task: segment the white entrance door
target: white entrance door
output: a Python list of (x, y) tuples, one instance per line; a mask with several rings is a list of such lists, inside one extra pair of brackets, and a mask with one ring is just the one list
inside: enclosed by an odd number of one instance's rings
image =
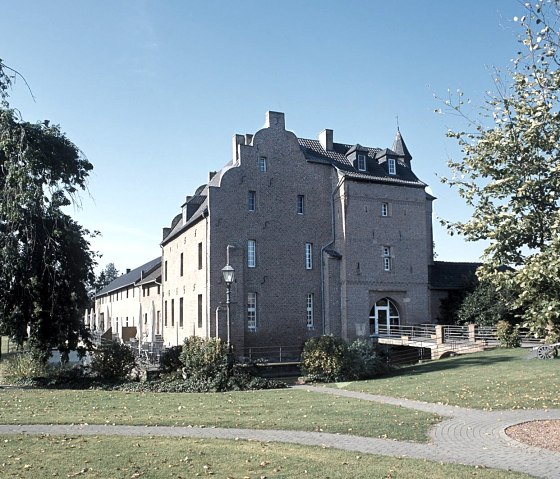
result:
[(388, 298), (383, 298), (375, 304), (370, 313), (370, 334), (375, 336), (380, 335), (390, 335), (392, 326), (398, 326), (400, 323), (400, 316), (395, 303)]

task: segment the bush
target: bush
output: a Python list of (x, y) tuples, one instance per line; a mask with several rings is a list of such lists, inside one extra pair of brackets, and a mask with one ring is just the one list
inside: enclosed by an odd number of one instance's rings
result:
[(10, 381), (10, 382), (48, 376), (48, 365), (31, 352), (21, 352), (23, 353), (18, 353), (4, 360), (0, 364), (0, 377), (4, 380)]
[(520, 346), (521, 342), (519, 331), (518, 327), (511, 326), (513, 325), (507, 321), (499, 321), (496, 325), (497, 332), (497, 336), (500, 343), (500, 347), (507, 348), (515, 348)]
[(301, 365), (302, 371), (307, 378), (311, 380), (330, 382), (342, 380), (346, 379), (350, 364), (350, 359), (346, 343), (340, 338), (331, 335), (327, 335), (309, 339), (305, 344), (301, 360)]
[(379, 375), (387, 373), (389, 369), (387, 356), (380, 353), (378, 347), (371, 342), (364, 339), (357, 339), (349, 345), (348, 352), (350, 360), (347, 377), (350, 379), (364, 380), (362, 379), (371, 379)]
[(103, 344), (92, 352), (92, 359), (90, 368), (92, 373), (102, 379), (117, 380), (126, 378), (132, 371), (136, 365), (136, 361), (132, 350), (128, 347), (119, 343), (111, 341)]
[(301, 367), (307, 381), (314, 381), (331, 382), (336, 381), (370, 379), (387, 372), (389, 367), (386, 355), (381, 354), (377, 346), (364, 339), (357, 339), (349, 345), (340, 338), (332, 336), (323, 336), (312, 338), (305, 343), (302, 358)]
[(183, 346), (172, 346), (174, 347), (167, 348), (162, 351), (159, 362), (160, 370), (163, 373), (172, 373), (182, 369), (185, 366), (181, 359), (181, 354), (183, 350)]

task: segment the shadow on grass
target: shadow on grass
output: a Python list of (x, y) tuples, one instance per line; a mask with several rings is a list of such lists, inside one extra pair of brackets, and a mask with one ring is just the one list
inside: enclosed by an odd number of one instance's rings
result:
[(459, 356), (447, 359), (435, 360), (431, 362), (400, 367), (388, 375), (390, 377), (405, 375), (419, 375), (434, 372), (438, 372), (473, 366), (491, 366), (500, 363), (511, 362), (520, 359), (504, 353), (505, 354), (480, 357), (481, 356), (473, 357), (469, 355)]

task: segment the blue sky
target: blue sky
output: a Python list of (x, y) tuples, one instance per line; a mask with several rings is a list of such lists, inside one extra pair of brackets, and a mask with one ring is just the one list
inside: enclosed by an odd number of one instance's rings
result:
[[(446, 129), (460, 126), (455, 117), (433, 113), (442, 104), (434, 96), (446, 97), (448, 90), (462, 89), (475, 107), (484, 101), (484, 92), (493, 89), (492, 67), (506, 70), (517, 49), (518, 25), (511, 20), (523, 10), (516, 0), (429, 1), (409, 0), (281, 0), (209, 0), (203, 1), (157, 0), (49, 0), (5, 0), (0, 10), (0, 58), (25, 76), (36, 98), (34, 103), (22, 81), (18, 81), (10, 99), (28, 121), (47, 119), (60, 125), (94, 165), (88, 192), (82, 195), (82, 210), (70, 212), (86, 227), (103, 233), (92, 244), (102, 255), (100, 266), (113, 261), (120, 271), (137, 266), (160, 255), (161, 231), (179, 211), (185, 197), (207, 181), (208, 171), (220, 169), (231, 157), (231, 137), (236, 133), (253, 133), (262, 127), (267, 109), (286, 113), (286, 126), (300, 137), (315, 138), (322, 129), (333, 128), (335, 141), (384, 148), (392, 145), (398, 124), (413, 158), (413, 169), (438, 199), (434, 204), (435, 215), (453, 220), (468, 218), (468, 212), (454, 191), (439, 183), (437, 175), (448, 175), (446, 160), (461, 157), (455, 143), (445, 137)], [(440, 260), (476, 261), (484, 246), (452, 238), (434, 221), (436, 251)]]

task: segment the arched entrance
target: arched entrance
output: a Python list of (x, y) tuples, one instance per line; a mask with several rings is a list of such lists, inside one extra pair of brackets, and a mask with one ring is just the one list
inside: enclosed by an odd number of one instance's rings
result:
[(383, 335), (390, 334), (391, 328), (393, 326), (398, 326), (400, 323), (400, 315), (397, 306), (391, 299), (386, 297), (378, 300), (370, 312), (369, 320), (370, 322), (370, 335)]

